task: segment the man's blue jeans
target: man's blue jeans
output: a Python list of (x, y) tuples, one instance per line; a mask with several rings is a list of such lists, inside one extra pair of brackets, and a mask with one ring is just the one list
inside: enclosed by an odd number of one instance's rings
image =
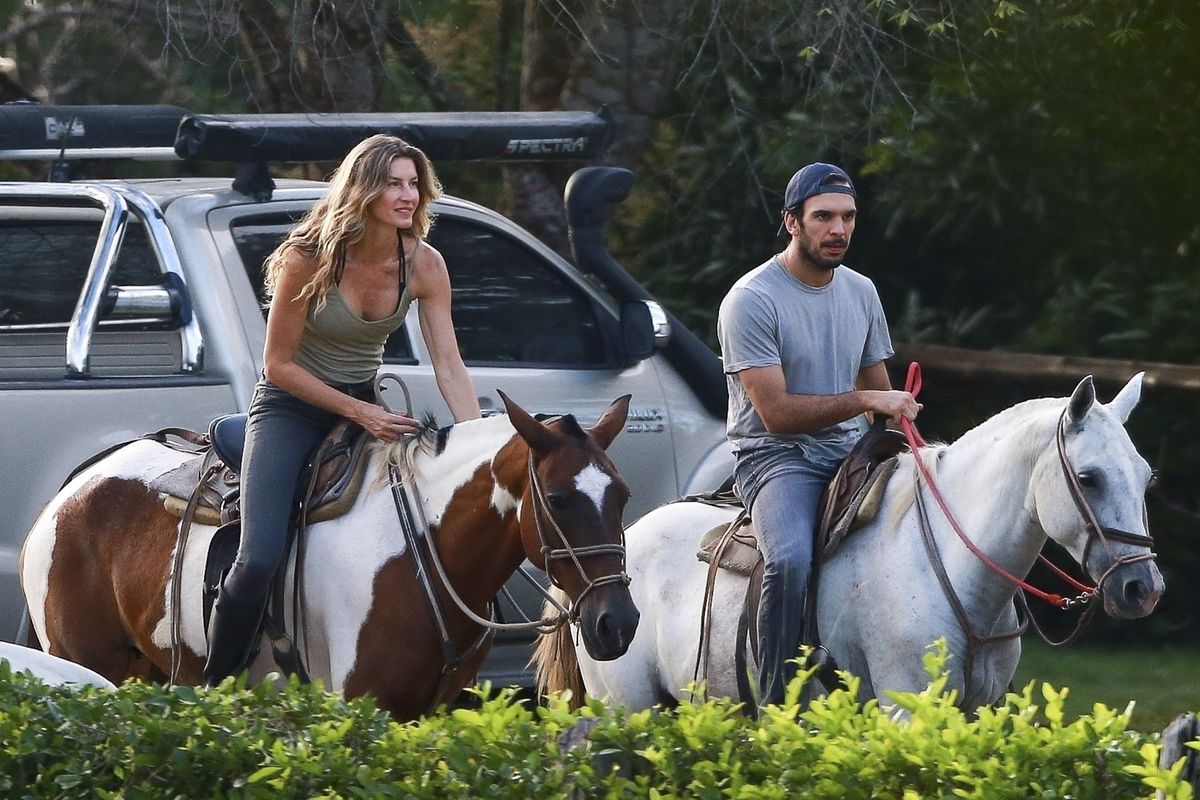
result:
[(760, 670), (759, 674), (760, 704), (783, 702), (787, 682), (796, 674), (796, 665), (788, 661), (796, 658), (803, 630), (804, 611), (813, 554), (813, 531), (816, 524), (822, 492), (833, 476), (844, 454), (788, 445), (739, 454), (735, 474), (739, 492), (750, 512), (764, 559), (764, 575), (758, 621)]

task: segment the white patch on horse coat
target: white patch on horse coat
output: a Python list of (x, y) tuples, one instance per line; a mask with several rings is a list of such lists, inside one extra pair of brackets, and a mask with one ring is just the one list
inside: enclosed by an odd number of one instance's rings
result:
[[(217, 528), (212, 526), (194, 525), (189, 532), (182, 568), (180, 604), (181, 614), (179, 636), (180, 644), (199, 656), (207, 652), (206, 632), (203, 626), (203, 601), (201, 589), (209, 546)], [(163, 604), (165, 614), (157, 623), (151, 634), (151, 641), (158, 647), (168, 650), (171, 646), (171, 631), (173, 611), (174, 576), (168, 573), (165, 585)], [(169, 564), (175, 564), (176, 548), (172, 548)]]
[(498, 483), (498, 482), (494, 482), (490, 503), (500, 516), (503, 517), (515, 510), (519, 510), (519, 499)]
[(430, 526), (438, 525), (454, 494), (469, 482), (480, 466), (490, 461), (499, 449), (512, 438), (515, 432), (507, 416), (499, 415), (460, 423), (451, 428), (442, 452), (436, 455), (417, 453), (415, 465), (425, 518)]
[(575, 487), (590, 498), (596, 507), (598, 513), (602, 512), (604, 496), (607, 488), (612, 482), (611, 476), (607, 474), (596, 464), (592, 463), (579, 472), (575, 479)]

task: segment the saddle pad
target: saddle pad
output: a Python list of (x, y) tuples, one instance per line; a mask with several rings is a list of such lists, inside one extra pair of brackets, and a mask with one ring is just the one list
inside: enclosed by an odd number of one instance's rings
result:
[(898, 459), (894, 457), (881, 463), (870, 472), (865, 481), (826, 533), (821, 554), (822, 561), (827, 560), (847, 536), (875, 519), (878, 513), (887, 484), (898, 464)]
[[(749, 576), (761, 558), (751, 521), (744, 515), (734, 522), (735, 528), (718, 557), (718, 567), (743, 575)], [(711, 529), (702, 536), (697, 558), (704, 563), (711, 563), (729, 527), (727, 523)]]

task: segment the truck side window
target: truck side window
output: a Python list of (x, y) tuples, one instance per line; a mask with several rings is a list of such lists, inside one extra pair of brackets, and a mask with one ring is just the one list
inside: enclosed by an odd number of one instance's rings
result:
[[(302, 212), (256, 215), (236, 221), (230, 227), (232, 237), (265, 319), (267, 312), (268, 299), (265, 295), (263, 266), (266, 260), (299, 219)], [(405, 327), (401, 327), (391, 335), (385, 345), (384, 357), (387, 362), (415, 363)]]
[[(100, 230), (99, 222), (68, 221), (6, 220), (0, 223), (0, 331), (66, 330), (80, 296)], [(163, 274), (141, 225), (130, 222), (110, 280), (111, 285), (163, 285)], [(100, 320), (101, 329), (139, 330), (170, 328), (168, 324), (125, 320)]]
[(442, 215), (431, 233), (431, 243), (443, 254), (450, 274), (453, 294), (453, 316), (459, 347), (467, 365), (521, 365), (575, 368), (606, 365), (610, 362), (595, 302), (542, 256), (492, 228)]

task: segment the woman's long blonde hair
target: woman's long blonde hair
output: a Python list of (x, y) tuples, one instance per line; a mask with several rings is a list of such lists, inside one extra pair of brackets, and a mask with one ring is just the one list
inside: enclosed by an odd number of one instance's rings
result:
[(339, 277), (347, 246), (361, 240), (365, 234), (367, 207), (389, 186), (391, 165), (396, 158), (410, 158), (416, 167), (419, 195), (418, 205), (414, 213), (411, 234), (421, 241), (427, 236), (433, 221), (429, 211), (430, 203), (441, 195), (441, 187), (430, 161), (423, 151), (399, 138), (388, 134), (376, 134), (362, 141), (349, 152), (331, 177), (328, 193), (308, 211), (293, 230), (264, 262), (265, 285), (267, 296), (273, 296), (278, 286), (288, 254), (294, 250), (316, 261), (316, 269), (312, 278), (300, 291), (295, 300), (315, 300), (318, 308), (324, 304), (326, 293)]

